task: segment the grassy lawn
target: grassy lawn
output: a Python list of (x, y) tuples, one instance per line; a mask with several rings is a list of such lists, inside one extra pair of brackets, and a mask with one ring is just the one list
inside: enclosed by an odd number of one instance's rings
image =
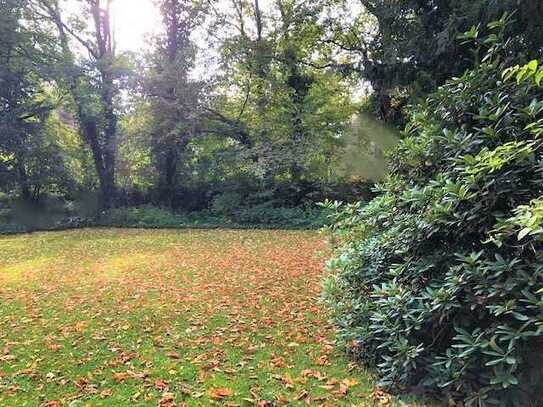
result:
[(265, 406), (280, 405), (367, 406), (389, 404), (374, 386), (368, 375), (351, 364), (333, 345), (333, 331), (318, 301), (325, 250), (321, 237), (314, 232), (197, 230), (180, 231), (96, 229), (0, 238), (0, 406), (167, 406), (250, 405)]

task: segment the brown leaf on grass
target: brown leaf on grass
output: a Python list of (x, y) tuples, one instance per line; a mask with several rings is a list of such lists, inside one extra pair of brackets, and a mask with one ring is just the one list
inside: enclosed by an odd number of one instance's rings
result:
[(169, 386), (165, 381), (158, 379), (155, 382), (155, 388), (159, 391), (167, 391), (169, 388)]
[(20, 376), (31, 376), (34, 374), (34, 370), (30, 368), (25, 368), (27, 369), (23, 369), (16, 372), (15, 375)]
[(355, 386), (359, 383), (355, 380), (346, 378), (340, 382), (340, 386), (339, 389), (333, 392), (336, 396), (342, 397), (346, 395), (350, 388), (351, 387)]
[(132, 378), (136, 379), (143, 380), (148, 376), (148, 372), (144, 371), (140, 372), (136, 372), (129, 370), (126, 373)]
[(303, 378), (313, 378), (319, 380), (324, 380), (326, 379), (326, 375), (325, 375), (319, 371), (310, 369), (304, 369), (299, 375)]
[(306, 390), (302, 390), (295, 398), (296, 401), (305, 401), (305, 403), (309, 405), (311, 403), (311, 399), (308, 392)]
[(153, 340), (154, 346), (158, 347), (162, 347), (163, 346), (164, 338), (163, 336), (156, 336)]
[(347, 379), (342, 380), (342, 382), (340, 382), (348, 387), (353, 387), (357, 385), (358, 385), (358, 381), (355, 379), (349, 378), (345, 378)]
[(110, 389), (105, 389), (100, 392), (100, 398), (104, 399), (110, 397), (112, 394), (112, 390)]
[(43, 407), (61, 407), (61, 404), (57, 401), (46, 401), (40, 406)]
[(311, 377), (313, 370), (311, 369), (304, 369), (300, 374), (301, 377)]
[(229, 397), (233, 395), (233, 391), (232, 390), (228, 388), (221, 387), (219, 388), (212, 388), (208, 390), (207, 394), (211, 399), (216, 400), (221, 400), (227, 397)]
[(276, 403), (280, 404), (281, 405), (285, 405), (289, 404), (290, 400), (284, 395), (279, 394), (281, 395), (276, 395), (275, 398)]
[(294, 382), (292, 378), (288, 375), (284, 375), (286, 376), (282, 376), (281, 380), (283, 384), (286, 388), (293, 388), (294, 386)]
[(80, 377), (75, 381), (74, 385), (81, 391), (85, 390), (85, 389), (89, 384), (90, 382), (88, 378), (86, 377)]
[(285, 362), (283, 357), (278, 356), (270, 360), (270, 365), (273, 367), (283, 367), (285, 366)]
[(188, 384), (184, 383), (180, 383), (178, 386), (179, 392), (184, 395), (191, 395), (192, 391), (191, 387)]
[(198, 373), (197, 380), (199, 383), (203, 383), (210, 377), (210, 373), (206, 370), (204, 369), (200, 369)]
[(47, 349), (52, 351), (56, 351), (62, 348), (62, 345), (56, 344), (57, 343), (47, 342), (46, 345)]
[(167, 352), (166, 355), (168, 357), (172, 359), (180, 359), (180, 357), (179, 353), (172, 351), (171, 352)]
[(292, 342), (288, 344), (287, 347), (290, 348), (295, 348), (299, 346), (300, 346), (300, 344), (295, 342)]
[[(47, 339), (48, 343), (73, 343), (84, 357), (81, 363), (96, 362), (98, 355), (88, 350), (85, 337), (76, 331), (84, 331), (95, 340), (105, 340), (104, 347), (111, 348), (113, 356), (103, 363), (102, 370), (113, 383), (110, 387), (116, 394), (126, 380), (138, 388), (129, 393), (140, 391), (137, 402), (155, 406), (160, 396), (175, 389), (176, 406), (182, 405), (181, 398), (194, 399), (206, 396), (208, 405), (213, 403), (202, 390), (210, 387), (216, 371), (242, 378), (253, 385), (260, 382), (260, 377), (279, 373), (275, 386), (282, 388), (283, 396), (267, 395), (257, 388), (247, 395), (250, 405), (268, 406), (293, 403), (295, 395), (302, 396), (300, 404), (335, 406), (342, 404), (342, 395), (335, 396), (332, 391), (342, 387), (345, 393), (350, 387), (337, 381), (328, 382), (327, 374), (350, 375), (332, 356), (333, 326), (329, 325), (318, 303), (323, 259), (312, 255), (316, 249), (324, 248), (320, 239), (294, 233), (272, 232), (247, 236), (245, 232), (217, 232), (222, 239), (215, 239), (211, 234), (194, 239), (169, 242), (163, 247), (160, 238), (157, 255), (142, 246), (127, 247), (126, 253), (113, 253), (124, 261), (132, 255), (134, 249), (143, 250), (143, 256), (114, 276), (114, 282), (102, 272), (59, 274), (62, 284), (57, 285), (54, 278), (43, 282), (49, 284), (55, 282), (48, 290), (53, 294), (58, 290), (68, 290), (64, 310), (74, 311), (83, 305), (87, 321), (98, 321), (98, 332), (90, 332), (90, 326), (72, 324), (65, 330), (58, 328), (60, 333)], [(125, 327), (138, 336), (137, 345), (151, 341), (156, 346), (144, 356), (130, 352), (135, 350), (116, 334)], [(147, 304), (159, 306), (160, 311), (138, 324), (126, 324), (124, 316), (131, 314)], [(198, 372), (197, 379), (191, 378), (183, 389), (179, 389), (181, 372), (192, 360)], [(232, 366), (227, 358), (216, 350), (232, 346), (242, 351), (243, 357)], [(326, 386), (326, 396), (325, 403), (314, 397), (304, 397), (303, 388), (309, 390), (313, 387)], [(209, 326), (210, 317), (221, 314), (229, 320), (223, 327)], [(185, 315), (191, 329), (187, 330), (171, 323), (179, 315)], [(157, 392), (154, 381), (158, 377), (168, 381), (171, 389)], [(221, 395), (216, 404), (234, 403), (234, 397)], [(102, 300), (110, 295), (115, 299), (115, 307), (107, 308)], [(50, 306), (31, 299), (29, 314), (34, 316), (36, 305)], [(69, 377), (74, 377), (69, 365), (58, 369)], [(22, 357), (17, 346), (17, 355), (22, 367), (30, 367)], [(64, 379), (59, 374), (50, 380), (59, 383)], [(0, 322), (0, 338), (3, 329), (10, 321)], [(94, 385), (88, 384), (83, 392), (94, 391)], [(157, 291), (159, 295), (146, 296), (148, 290)], [(276, 326), (279, 331), (269, 332), (268, 325)], [(359, 395), (363, 400), (371, 402), (369, 395)], [(51, 357), (52, 347), (47, 347), (47, 358)], [(327, 365), (339, 366), (339, 370), (328, 369)], [(322, 367), (314, 366), (312, 362), (318, 359)], [(159, 364), (166, 357), (171, 359), (169, 363)], [(177, 268), (192, 271), (186, 275)], [(34, 295), (34, 290), (27, 290), (25, 294)], [(243, 244), (236, 243), (237, 238), (243, 238)], [(73, 390), (61, 389), (64, 395)], [(149, 379), (151, 371), (158, 375)], [(262, 359), (260, 351), (268, 355)], [(283, 376), (289, 370), (291, 377)], [(291, 394), (286, 388), (292, 385)], [(98, 380), (89, 376), (91, 382)], [(134, 373), (141, 370), (148, 373)]]
[(117, 372), (113, 374), (113, 377), (116, 382), (121, 383), (131, 377), (131, 375), (127, 372)]
[(125, 364), (137, 357), (137, 354), (135, 353), (130, 353), (122, 352), (119, 357), (121, 362), (124, 364)]
[(163, 392), (161, 399), (157, 402), (157, 406), (160, 407), (174, 407), (175, 405), (174, 398), (174, 394), (169, 392), (165, 392), (164, 394)]
[(377, 388), (372, 391), (371, 396), (372, 400), (378, 404), (380, 406), (390, 406), (392, 403), (392, 398), (389, 394), (378, 388)]
[(191, 362), (194, 364), (197, 364), (207, 360), (210, 357), (206, 354), (201, 354), (194, 358), (193, 358)]
[(320, 366), (326, 366), (330, 365), (330, 363), (327, 356), (326, 355), (322, 355), (316, 360), (316, 364)]
[(293, 388), (294, 382), (290, 376), (288, 375), (284, 375), (284, 376), (276, 374), (272, 374), (271, 377), (282, 382), (283, 385), (287, 388)]

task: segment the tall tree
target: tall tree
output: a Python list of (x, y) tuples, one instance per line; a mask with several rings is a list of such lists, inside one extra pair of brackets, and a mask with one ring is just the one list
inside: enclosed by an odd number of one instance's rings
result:
[[(76, 114), (82, 139), (90, 146), (101, 189), (102, 206), (105, 210), (113, 205), (116, 193), (115, 180), (115, 162), (117, 143), (117, 117), (115, 99), (119, 92), (117, 84), (118, 74), (116, 70), (116, 52), (111, 23), (111, 5), (113, 0), (83, 0), (84, 12), (73, 25), (64, 19), (58, 0), (35, 0), (40, 8), (46, 13), (56, 26), (66, 66), (65, 79), (75, 105)], [(92, 22), (88, 35), (82, 34), (76, 26), (89, 26), (82, 16), (88, 13)], [(87, 52), (86, 59), (80, 55), (74, 55), (70, 44), (75, 42)]]
[(163, 30), (155, 39), (155, 49), (149, 57), (150, 63), (144, 78), (144, 95), (149, 99), (152, 115), (152, 149), (158, 176), (158, 185), (159, 199), (170, 206), (174, 205), (182, 157), (190, 138), (195, 132), (195, 122), (199, 107), (201, 82), (190, 76), (195, 64), (196, 47), (190, 37), (201, 22), (201, 5), (193, 0), (162, 0), (158, 2), (162, 16)]
[[(45, 83), (53, 78), (54, 67), (58, 61), (58, 55), (55, 51), (54, 38), (30, 8), (26, 0), (2, 0), (0, 4), (0, 162), (17, 183), (24, 199), (28, 200), (37, 196), (32, 180), (38, 173), (45, 174), (46, 170), (47, 152), (52, 152), (51, 148), (47, 150), (44, 143), (44, 126), (54, 105), (46, 89)], [(39, 163), (37, 156), (41, 156), (42, 167)], [(58, 165), (62, 164), (57, 159)]]
[[(315, 176), (314, 169), (317, 160), (325, 167), (339, 147), (339, 137), (349, 123), (354, 106), (348, 103), (350, 96), (346, 90), (349, 83), (338, 76), (325, 61), (328, 48), (321, 42), (322, 32), (318, 23), (323, 9), (321, 2), (308, 2), (297, 0), (276, 0), (264, 6), (258, 1), (233, 0), (230, 12), (223, 20), (230, 29), (222, 42), (223, 67), (228, 74), (225, 79), (224, 89), (228, 97), (221, 107), (224, 115), (234, 117), (241, 122), (249, 135), (253, 172), (259, 174), (267, 183), (277, 179), (289, 179), (295, 183)], [(333, 115), (335, 122), (330, 121)]]
[(450, 77), (460, 75), (477, 62), (472, 53), (473, 47), (458, 41), (458, 36), (474, 26), (484, 26), (488, 23), (499, 18), (506, 12), (514, 14), (513, 22), (508, 29), (510, 56), (523, 60), (538, 58), (543, 50), (543, 36), (540, 26), (539, 16), (543, 13), (543, 3), (538, 0), (462, 0), (458, 1), (440, 0), (429, 1), (425, 0), (323, 0), (328, 8), (327, 18), (322, 19), (323, 30), (328, 34), (323, 41), (339, 50), (336, 55), (349, 58), (349, 63), (344, 66), (347, 72), (356, 72), (364, 79), (370, 81), (374, 90), (377, 112), (383, 119), (401, 124), (402, 118), (399, 108), (408, 97), (423, 98)]

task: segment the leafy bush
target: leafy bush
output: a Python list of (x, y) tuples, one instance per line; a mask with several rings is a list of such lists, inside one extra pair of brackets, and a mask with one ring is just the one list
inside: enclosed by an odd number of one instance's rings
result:
[(8, 234), (29, 232), (39, 230), (58, 230), (97, 226), (110, 227), (172, 228), (186, 228), (193, 227), (212, 228), (221, 227), (244, 228), (278, 228), (317, 229), (322, 227), (327, 221), (327, 212), (321, 208), (309, 206), (305, 206), (289, 208), (281, 207), (274, 207), (268, 204), (238, 208), (229, 215), (222, 215), (208, 210), (180, 213), (148, 205), (147, 206), (115, 208), (103, 213), (99, 217), (80, 215), (79, 207), (72, 205), (67, 205), (68, 209), (61, 213), (53, 213), (42, 209), (33, 211), (27, 210), (0, 209), (0, 234)]
[(24, 225), (11, 222), (6, 222), (1, 219), (0, 220), (0, 235), (8, 234), (12, 234), (23, 233), (28, 231), (26, 227)]
[(327, 215), (326, 211), (317, 207), (305, 206), (291, 207), (293, 208), (283, 207), (275, 207), (270, 203), (266, 203), (255, 206), (245, 208), (237, 212), (235, 218), (240, 224), (269, 225), (297, 227), (319, 228), (323, 226), (327, 223)]
[(12, 234), (30, 232), (40, 230), (60, 230), (86, 227), (94, 225), (94, 216), (88, 211), (82, 210), (82, 205), (77, 202), (65, 200), (56, 196), (44, 194), (38, 202), (26, 202), (22, 200), (13, 200), (4, 202), (4, 209), (0, 208), (0, 235), (5, 234)]
[(118, 208), (110, 210), (99, 219), (98, 223), (103, 226), (130, 227), (151, 227), (155, 228), (166, 227), (217, 227), (221, 226), (242, 227), (281, 227), (304, 228), (320, 228), (326, 223), (326, 214), (323, 209), (306, 207), (284, 208), (276, 208), (266, 205), (238, 209), (232, 216), (221, 216), (209, 211), (201, 211), (177, 214), (165, 209), (149, 206), (129, 208)]
[(243, 195), (236, 191), (228, 191), (218, 195), (213, 199), (212, 204), (212, 213), (219, 215), (231, 215), (235, 213), (239, 208), (242, 204), (244, 199)]
[[(325, 300), (330, 306), (343, 343), (361, 362), (377, 368), (383, 385), (391, 389), (403, 390), (414, 386), (445, 395), (468, 406), (520, 406), (541, 405), (543, 389), (543, 162), (541, 153), (543, 145), (543, 70), (536, 61), (506, 70), (499, 33), (478, 42), (491, 48), (480, 66), (443, 86), (424, 104), (412, 112), (403, 141), (391, 156), (390, 175), (379, 189), (380, 195), (367, 206), (327, 204), (336, 211), (330, 229), (339, 245), (336, 255), (329, 263), (331, 273), (324, 284)], [(506, 23), (503, 19), (490, 27), (502, 31)]]
[(141, 206), (143, 207), (123, 208), (119, 208), (111, 209), (100, 218), (98, 222), (103, 226), (132, 227), (175, 227), (182, 226), (186, 223), (187, 219), (182, 216), (161, 208), (150, 206)]

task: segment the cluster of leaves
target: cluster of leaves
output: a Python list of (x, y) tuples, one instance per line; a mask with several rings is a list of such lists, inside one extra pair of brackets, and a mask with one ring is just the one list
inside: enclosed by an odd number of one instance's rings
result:
[(246, 224), (266, 224), (273, 225), (277, 227), (286, 227), (317, 228), (324, 226), (327, 220), (326, 211), (312, 206), (284, 207), (275, 207), (269, 204), (264, 204), (258, 206), (247, 208), (239, 211), (239, 222)]
[(403, 0), (392, 1), (384, 0), (360, 0), (361, 12), (357, 14), (353, 9), (353, 2), (348, 0), (335, 0), (337, 4), (343, 6), (342, 18), (336, 18), (337, 12), (324, 20), (331, 31), (330, 41), (351, 57), (349, 67), (371, 83), (375, 91), (370, 98), (370, 106), (383, 119), (399, 126), (404, 123), (403, 106), (414, 99), (423, 99), (452, 76), (456, 76), (474, 66), (473, 48), (457, 41), (457, 37), (471, 26), (480, 23), (485, 24), (499, 18), (504, 12), (515, 13), (514, 18), (506, 29), (509, 37), (509, 56), (525, 62), (540, 55), (543, 45), (543, 38), (539, 25), (539, 16), (543, 10), (543, 5), (540, 1), (489, 0), (425, 1)]
[[(379, 188), (381, 194), (367, 206), (327, 204), (337, 212), (331, 230), (340, 243), (337, 255), (328, 263), (332, 273), (325, 282), (325, 299), (332, 308), (341, 338), (359, 360), (376, 368), (384, 385), (399, 389), (417, 386), (461, 400), (468, 406), (509, 405), (535, 405), (542, 399), (541, 386), (543, 375), (541, 355), (543, 334), (542, 177), (543, 92), (540, 85), (543, 72), (537, 61), (507, 69), (502, 51), (506, 49), (502, 33), (507, 23), (505, 18), (488, 26), (497, 32), (481, 40), (489, 49), (480, 66), (449, 81), (422, 105), (413, 110), (404, 139), (392, 155), (389, 176)], [(467, 35), (473, 37), (476, 29)]]

